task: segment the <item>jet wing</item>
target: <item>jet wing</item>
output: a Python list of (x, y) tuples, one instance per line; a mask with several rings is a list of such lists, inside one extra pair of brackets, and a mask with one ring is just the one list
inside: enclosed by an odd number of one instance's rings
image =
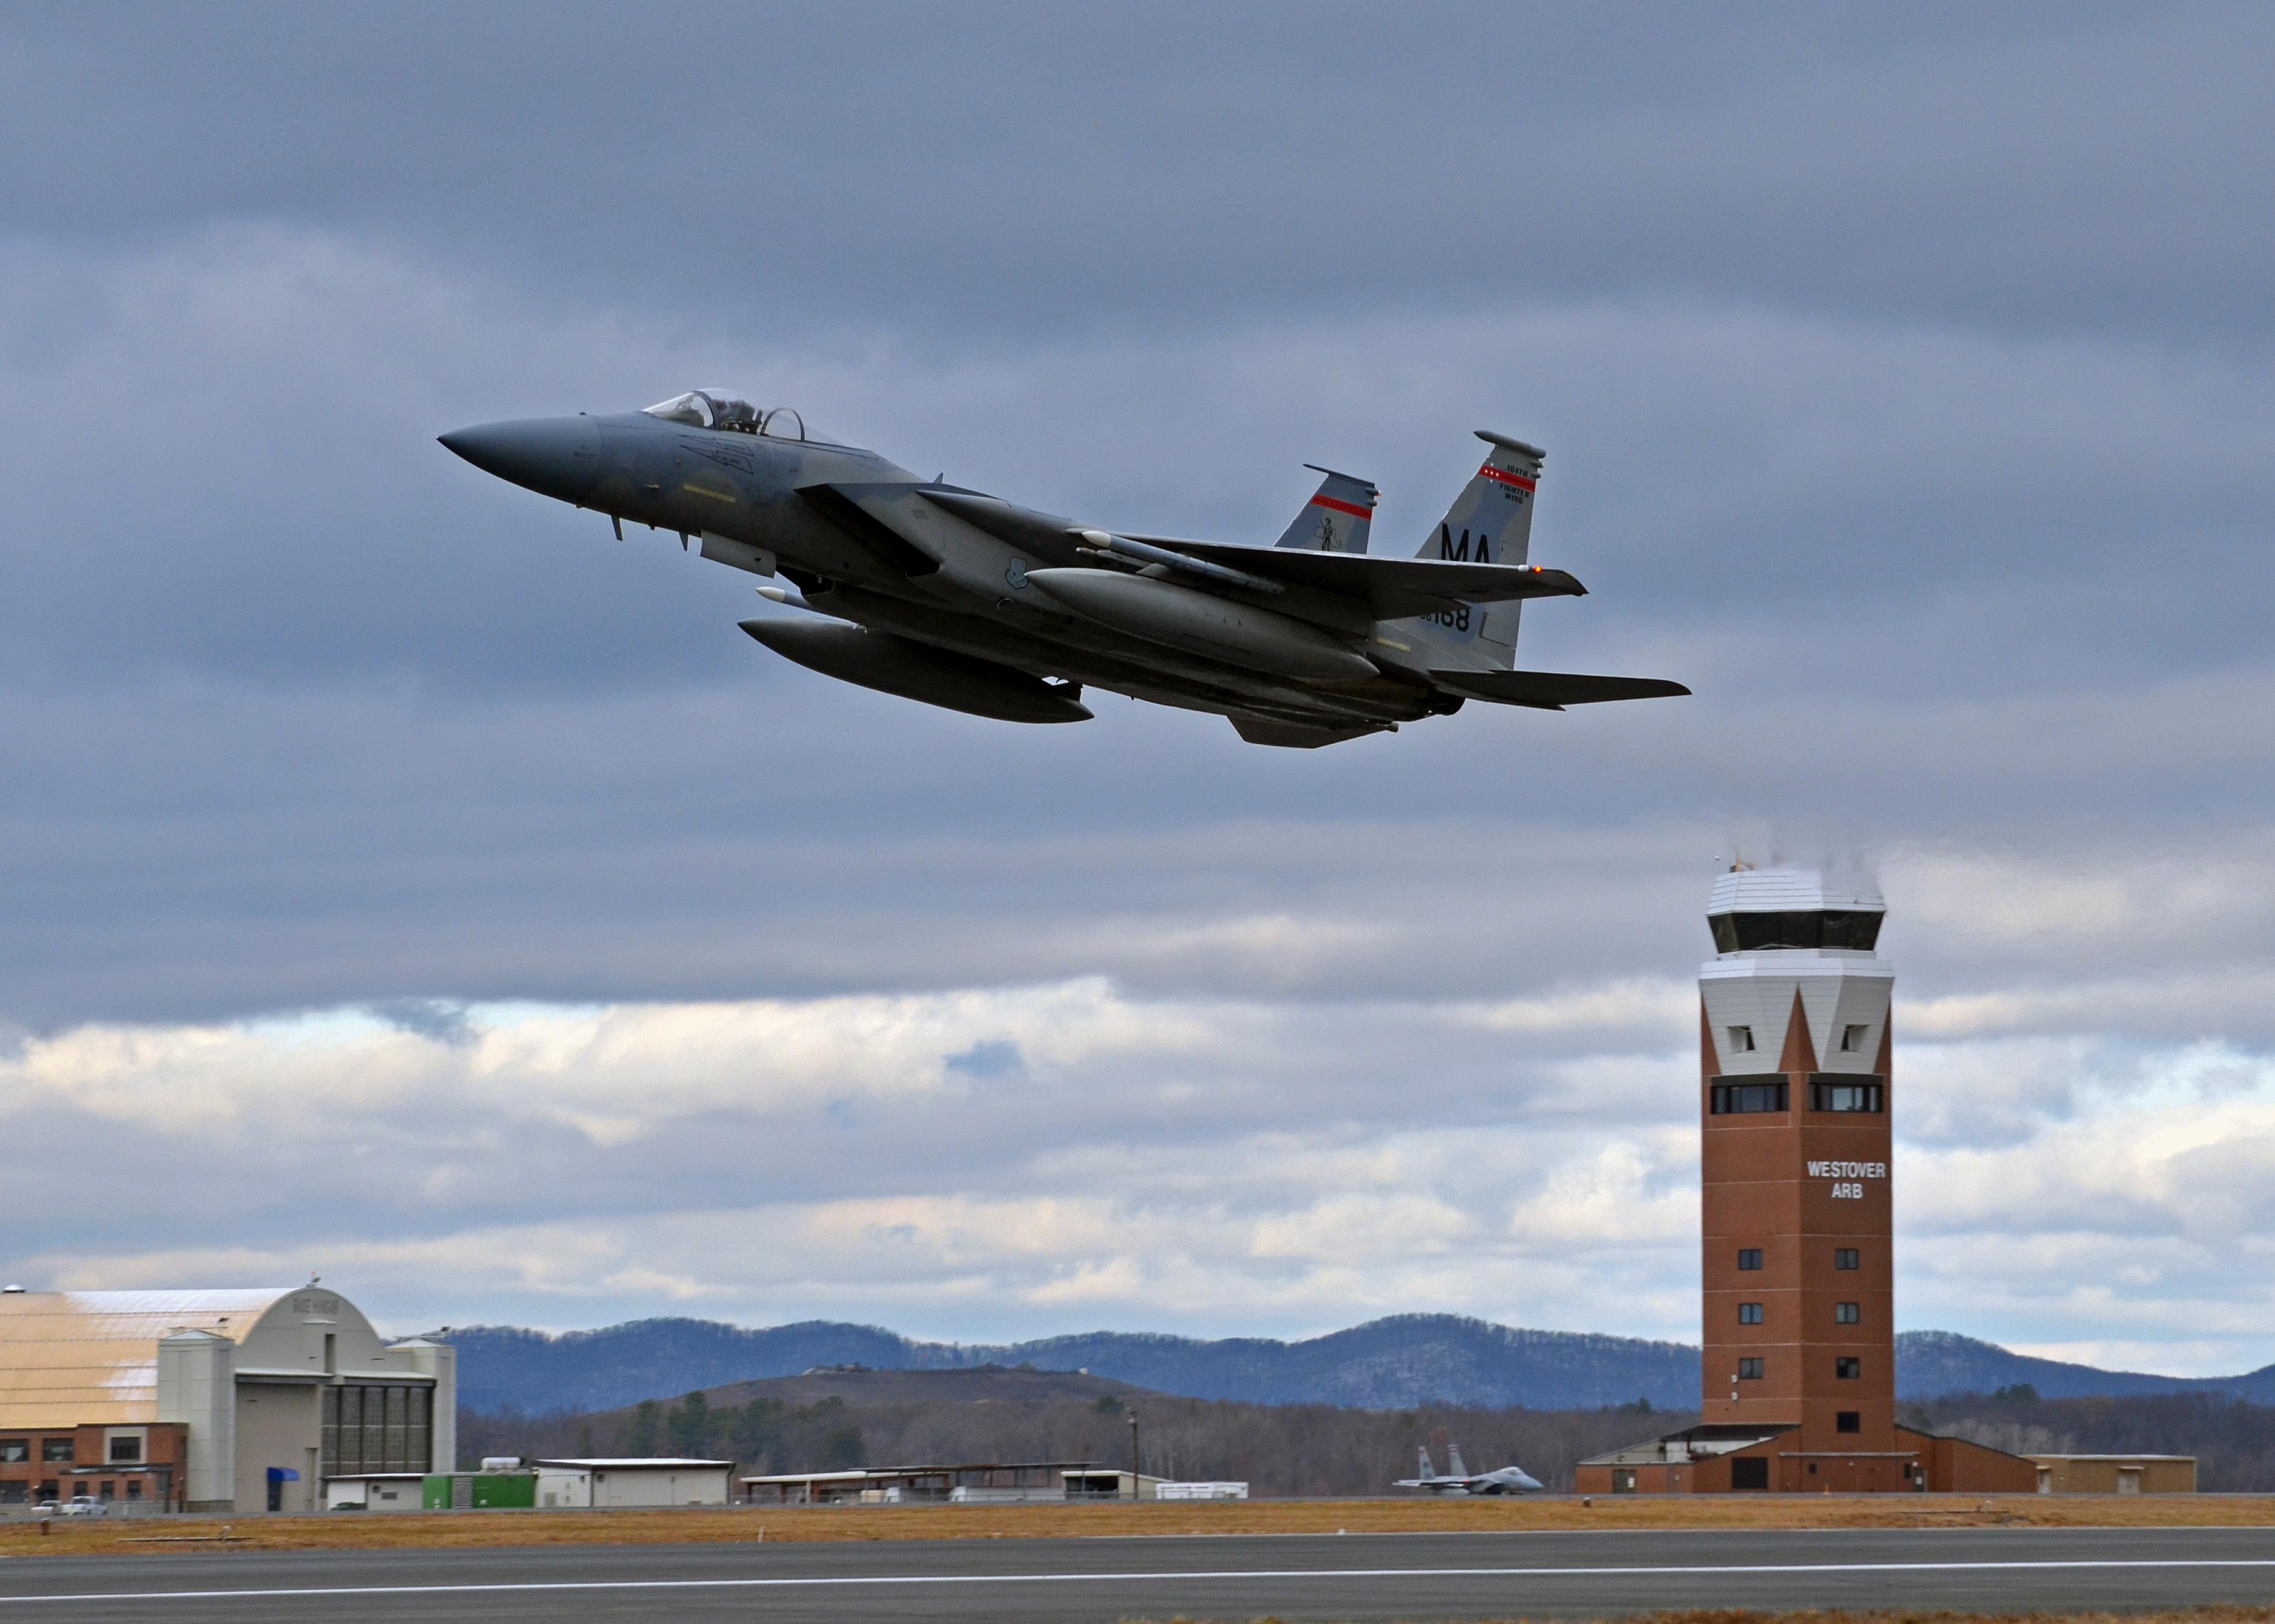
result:
[(1558, 711), (1568, 706), (1658, 697), (1688, 696), (1692, 691), (1680, 683), (1661, 679), (1503, 670), (1431, 670), (1429, 679), (1440, 689), (1490, 702)]
[[(1168, 549), (1280, 583), (1360, 601), (1377, 620), (1440, 613), (1461, 605), (1585, 593), (1578, 580), (1561, 570), (1422, 558), (1404, 559), (1130, 534), (1125, 539)], [(945, 487), (921, 487), (924, 498), (1005, 541), (1056, 561), (1069, 554), (1081, 525), (1069, 519), (1024, 508), (980, 493)]]
[(797, 495), (846, 533), (907, 577), (915, 578), (937, 572), (941, 567), (940, 561), (864, 508), (858, 500), (873, 487), (822, 483), (797, 487)]
[(918, 487), (918, 494), (932, 503), (1009, 543), (1057, 563), (1076, 564), (1088, 562), (1076, 542), (1076, 534), (1082, 527), (1074, 520), (1024, 508), (979, 492), (943, 487)]
[(1552, 596), (1585, 595), (1585, 587), (1564, 570), (1526, 565), (1508, 565), (1425, 558), (1399, 558), (1198, 541), (1151, 536), (1128, 538), (1285, 583), (1365, 602), (1376, 619), (1396, 619), (1439, 613), (1465, 604), (1519, 601)]

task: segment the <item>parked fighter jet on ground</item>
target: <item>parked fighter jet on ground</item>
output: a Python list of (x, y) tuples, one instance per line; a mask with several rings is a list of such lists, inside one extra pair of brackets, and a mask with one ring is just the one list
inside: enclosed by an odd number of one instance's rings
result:
[(1514, 649), (1523, 601), (1584, 593), (1571, 575), (1527, 562), (1532, 502), (1544, 454), (1522, 442), (1480, 430), (1489, 454), (1446, 515), (1409, 559), (1365, 554), (1377, 492), (1368, 481), (1331, 472), (1275, 546), (1200, 541), (1111, 531), (905, 472), (874, 452), (816, 436), (789, 407), (763, 411), (718, 391), (695, 391), (633, 413), (502, 421), (442, 434), (442, 444), (485, 472), (580, 508), (674, 533), (707, 558), (785, 583), (760, 593), (802, 613), (741, 622), (749, 636), (799, 664), (858, 684), (979, 715), (1030, 723), (1089, 720), (1085, 687), (1224, 716), (1251, 743), (1310, 748), (1394, 729), (1400, 722), (1458, 711), (1469, 699), (1539, 709), (1689, 692), (1670, 680), (1516, 671)]
[(1417, 1478), (1396, 1481), (1394, 1487), (1417, 1489), (1438, 1494), (1488, 1495), (1514, 1493), (1540, 1490), (1545, 1485), (1515, 1465), (1480, 1474), (1468, 1474), (1457, 1446), (1449, 1444), (1449, 1473), (1442, 1476), (1436, 1472), (1426, 1444), (1419, 1449), (1419, 1474)]

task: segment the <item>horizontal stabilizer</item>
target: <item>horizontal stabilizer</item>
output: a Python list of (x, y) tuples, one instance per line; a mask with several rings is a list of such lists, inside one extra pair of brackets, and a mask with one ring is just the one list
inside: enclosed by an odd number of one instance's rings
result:
[(1690, 695), (1691, 691), (1681, 684), (1663, 679), (1521, 671), (1433, 670), (1428, 674), (1435, 686), (1458, 694), (1491, 702), (1559, 711), (1571, 705)]

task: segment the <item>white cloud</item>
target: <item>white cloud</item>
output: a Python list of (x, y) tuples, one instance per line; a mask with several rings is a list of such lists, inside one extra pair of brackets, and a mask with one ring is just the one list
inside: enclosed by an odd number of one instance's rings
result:
[[(27, 1039), (0, 1068), (0, 1126), (129, 1122), (156, 1140), (138, 1197), (170, 1215), (162, 1250), (132, 1227), (19, 1258), (11, 1273), (77, 1286), (290, 1278), (317, 1268), (397, 1326), (482, 1319), (581, 1326), (647, 1312), (692, 1312), (755, 1323), (838, 1316), (972, 1340), (1112, 1326), (1214, 1333), (1314, 1332), (1392, 1311), (1447, 1309), (1520, 1323), (1667, 1337), (1696, 1335), (1697, 1136), (1682, 989), (1671, 984), (1591, 983), (1495, 1005), (1457, 1000), (1361, 1007), (1153, 998), (1092, 978), (1020, 987), (682, 1005), (470, 1008), (471, 1043), (411, 1034), (353, 1013), (225, 1025), (79, 1028)], [(2147, 1367), (2204, 1373), (2265, 1363), (2275, 1136), (2275, 1062), (2238, 1051), (2110, 1039), (1985, 1037), (1899, 1049), (1901, 1318), (2049, 1348), (2105, 1348)], [(1013, 1046), (1019, 1065), (959, 1069), (946, 1061), (985, 1042)], [(208, 1169), (225, 1160), (247, 1198), (215, 1205)], [(1631, 1049), (1640, 1001), (1666, 1046)]]

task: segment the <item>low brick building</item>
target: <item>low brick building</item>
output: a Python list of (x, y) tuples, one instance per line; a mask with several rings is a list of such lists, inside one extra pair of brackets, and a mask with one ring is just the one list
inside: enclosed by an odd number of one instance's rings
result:
[(1925, 1432), (1899, 1424), (1893, 1428), (1896, 1449), (1878, 1454), (1810, 1450), (1801, 1427), (1770, 1430), (1754, 1424), (1707, 1424), (1584, 1461), (1576, 1466), (1575, 1490), (1585, 1494), (1759, 1492), (1790, 1493), (1831, 1492), (2030, 1492), (2038, 1484), (2033, 1462), (1968, 1440)]
[(178, 1508), (186, 1492), (186, 1426), (177, 1422), (118, 1425), (94, 1423), (64, 1428), (47, 1426), (0, 1431), (0, 1507), (22, 1506), (43, 1500), (66, 1500), (82, 1495), (123, 1507)]

